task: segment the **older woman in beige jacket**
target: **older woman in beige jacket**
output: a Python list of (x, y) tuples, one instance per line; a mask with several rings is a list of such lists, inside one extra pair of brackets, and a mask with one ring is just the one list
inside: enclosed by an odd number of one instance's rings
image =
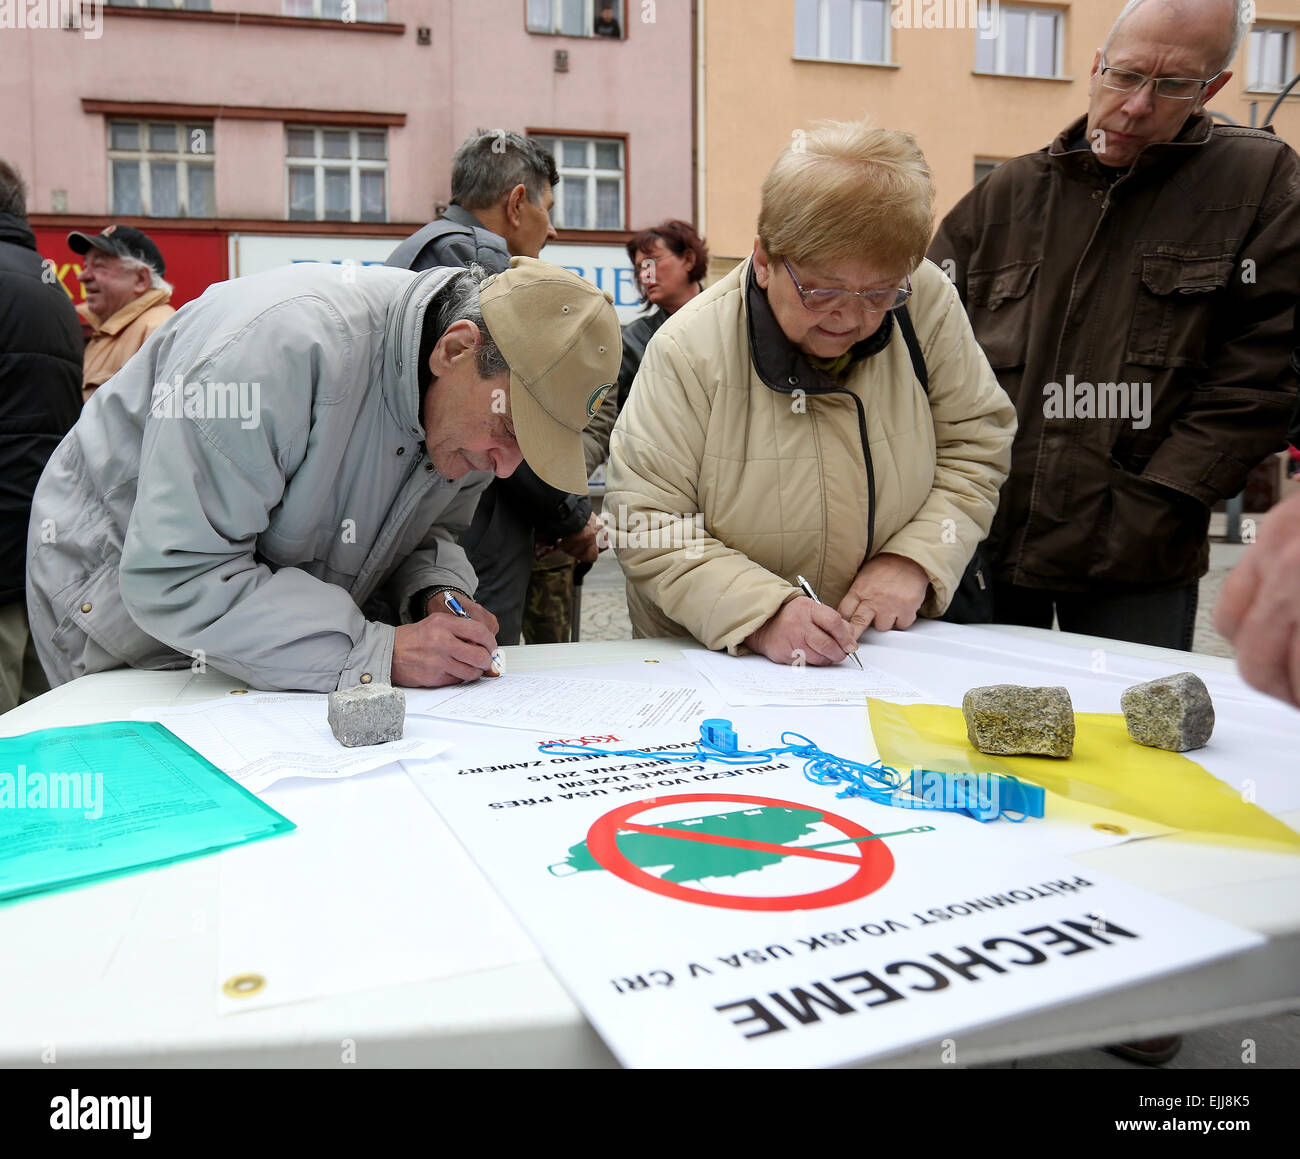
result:
[[(625, 571), (634, 632), (640, 636), (692, 635), (710, 648), (753, 649), (780, 663), (832, 664), (854, 651), (864, 629), (907, 628), (920, 616), (942, 615), (979, 541), (986, 535), (1008, 467), (1016, 417), (973, 337), (959, 299), (944, 273), (923, 258), (933, 226), (933, 185), (927, 164), (911, 134), (830, 122), (804, 135), (780, 156), (765, 181), (754, 255), (668, 320), (650, 343), (626, 409), (613, 432), (605, 516)], [(928, 373), (929, 391), (919, 382), (896, 311), (906, 305)], [(823, 603), (805, 597), (795, 582), (806, 576)]]

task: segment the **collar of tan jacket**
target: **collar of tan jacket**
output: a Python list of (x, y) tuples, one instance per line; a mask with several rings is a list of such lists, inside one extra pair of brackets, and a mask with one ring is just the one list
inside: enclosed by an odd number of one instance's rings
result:
[(93, 327), (95, 335), (116, 335), (144, 312), (154, 306), (167, 303), (170, 298), (170, 289), (156, 288), (146, 292), (117, 311), (109, 318), (101, 322), (84, 302), (77, 309)]
[[(748, 337), (752, 363), (761, 380), (771, 389), (788, 394), (800, 388), (807, 394), (836, 392), (844, 389), (835, 377), (815, 367), (801, 351), (789, 341), (776, 319), (765, 290), (757, 284), (751, 259), (747, 259), (748, 267), (743, 276)], [(850, 351), (850, 366), (881, 351), (889, 344), (894, 328), (894, 315), (889, 312), (875, 333), (852, 347)]]
[[(1190, 117), (1176, 138), (1172, 141), (1155, 143), (1146, 146), (1127, 170), (1109, 170), (1112, 176), (1117, 172), (1122, 175), (1179, 165), (1191, 154), (1192, 150), (1202, 147), (1210, 138), (1213, 123), (1208, 114), (1201, 113)], [(1096, 157), (1087, 143), (1087, 115), (1075, 120), (1056, 137), (1047, 149), (1047, 154), (1070, 170), (1087, 177), (1106, 176), (1106, 169)]]

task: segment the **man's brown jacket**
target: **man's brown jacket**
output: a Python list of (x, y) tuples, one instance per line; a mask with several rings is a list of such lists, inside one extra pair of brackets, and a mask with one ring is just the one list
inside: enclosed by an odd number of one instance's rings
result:
[(1005, 583), (1055, 590), (1162, 590), (1191, 584), (1208, 570), (1208, 513), (1213, 504), (1240, 491), (1252, 466), (1282, 446), (1297, 387), (1288, 354), (1300, 285), (1300, 167), (1296, 153), (1269, 131), (1215, 125), (1201, 113), (1191, 118), (1176, 141), (1148, 146), (1127, 171), (1106, 170), (1086, 145), (1082, 118), (1043, 150), (1008, 161), (972, 190), (945, 218), (928, 254), (955, 281), (983, 350), (1019, 412), (1012, 467), (989, 540), (994, 572)]

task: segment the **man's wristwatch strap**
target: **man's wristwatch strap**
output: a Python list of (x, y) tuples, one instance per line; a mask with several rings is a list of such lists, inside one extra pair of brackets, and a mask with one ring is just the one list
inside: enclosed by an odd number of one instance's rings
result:
[(468, 600), (470, 596), (461, 589), (451, 585), (441, 585), (424, 588), (415, 593), (411, 600), (411, 616), (413, 621), (423, 620), (429, 613), (428, 605), (430, 600), (449, 592), (457, 597)]

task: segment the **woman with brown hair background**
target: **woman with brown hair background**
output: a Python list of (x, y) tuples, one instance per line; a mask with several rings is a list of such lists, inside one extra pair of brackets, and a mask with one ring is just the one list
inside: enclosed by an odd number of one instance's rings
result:
[(635, 270), (643, 301), (651, 310), (622, 328), (623, 354), (617, 390), (608, 396), (584, 432), (584, 445), (589, 476), (607, 458), (611, 432), (618, 415), (626, 404), (629, 392), (650, 339), (669, 317), (700, 293), (708, 265), (708, 251), (704, 241), (688, 222), (673, 219), (642, 231), (627, 242), (627, 250)]

